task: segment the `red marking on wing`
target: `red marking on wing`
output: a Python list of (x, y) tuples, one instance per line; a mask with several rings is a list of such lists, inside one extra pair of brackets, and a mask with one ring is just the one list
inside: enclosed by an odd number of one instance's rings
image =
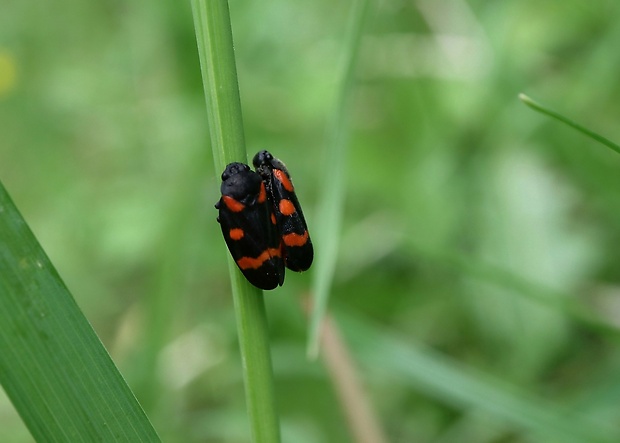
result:
[(289, 247), (299, 247), (304, 245), (307, 243), (309, 236), (308, 231), (305, 231), (303, 235), (292, 233), (283, 235), (282, 238), (285, 245)]
[(262, 252), (259, 256), (255, 258), (249, 257), (243, 257), (236, 261), (238, 265), (242, 270), (249, 269), (259, 269), (265, 262), (269, 260), (273, 257), (281, 257), (281, 252), (279, 248), (269, 248)]
[(295, 213), (296, 211), (295, 207), (291, 201), (286, 199), (282, 199), (279, 204), (279, 211), (285, 216), (289, 216)]
[(245, 234), (242, 228), (234, 228), (229, 230), (229, 237), (233, 240), (237, 241), (242, 239), (243, 238)]
[(222, 200), (228, 209), (233, 212), (240, 212), (244, 210), (245, 207), (246, 206), (235, 199), (229, 196), (225, 195), (223, 197), (222, 195)]
[(285, 172), (279, 169), (274, 169), (273, 171), (273, 175), (281, 182), (284, 188), (285, 189), (290, 192), (294, 192), (294, 187), (292, 183)]

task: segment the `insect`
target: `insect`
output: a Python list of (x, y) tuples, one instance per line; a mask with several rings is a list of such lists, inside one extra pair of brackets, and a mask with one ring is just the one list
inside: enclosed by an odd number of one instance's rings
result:
[(253, 157), (253, 165), (265, 184), (266, 190), (273, 207), (277, 225), (282, 241), (282, 249), (285, 266), (291, 270), (299, 272), (307, 270), (311, 266), (313, 259), (313, 248), (301, 207), (298, 200), (288, 171), (285, 165), (266, 150), (261, 150)]
[(237, 266), (250, 283), (259, 288), (269, 290), (283, 284), (285, 275), (284, 260), (282, 255), (281, 238), (277, 224), (277, 219), (265, 184), (259, 174), (250, 170), (248, 165), (241, 163), (229, 163), (222, 174), (221, 197), (215, 206), (219, 211), (218, 218), (226, 244)]

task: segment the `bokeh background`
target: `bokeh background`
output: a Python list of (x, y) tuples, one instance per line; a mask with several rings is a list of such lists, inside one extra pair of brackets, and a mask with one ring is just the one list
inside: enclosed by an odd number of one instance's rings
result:
[[(349, 141), (347, 171), (333, 170), (326, 129), (336, 106), (338, 75), (352, 2), (271, 0), (262, 2), (230, 1), (248, 152), (267, 148), (289, 165), (312, 232), (323, 183), (335, 174), (346, 174), (346, 201), (330, 309), (386, 442), (495, 442), (614, 441), (620, 440), (620, 247), (620, 155), (525, 107), (516, 96), (523, 91), (615, 141), (620, 141), (620, 26), (620, 4), (615, 0), (430, 0), (373, 2), (362, 40), (352, 102), (347, 114)], [(4, 1), (0, 15), (0, 178), (166, 442), (246, 442), (248, 430), (225, 248), (215, 217), (219, 185), (213, 166), (190, 2), (56, 0), (49, 3)], [(339, 400), (338, 385), (322, 361), (306, 360), (307, 323), (300, 305), (312, 285), (312, 272), (287, 275), (286, 286), (267, 295), (278, 403), (285, 442), (354, 442), (346, 417), (354, 405)], [(3, 392), (0, 396), (0, 442), (33, 441)]]

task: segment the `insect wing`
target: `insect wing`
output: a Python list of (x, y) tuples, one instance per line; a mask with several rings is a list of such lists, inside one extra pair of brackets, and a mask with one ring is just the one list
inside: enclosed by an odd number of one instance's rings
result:
[(304, 216), (287, 169), (284, 163), (274, 157), (267, 151), (263, 150), (256, 154), (253, 160), (253, 164), (265, 183), (273, 204), (276, 218), (282, 241), (285, 264), (289, 269), (299, 272), (307, 270), (311, 266), (313, 259), (313, 248)]
[(231, 167), (231, 163), (222, 175), (222, 197), (215, 207), (220, 210), (218, 219), (225, 241), (232, 256), (242, 273), (253, 285), (266, 290), (273, 289), (283, 283), (285, 273), (281, 247), (272, 207), (266, 193), (265, 185), (257, 174), (249, 170), (247, 165), (239, 164), (245, 167)]

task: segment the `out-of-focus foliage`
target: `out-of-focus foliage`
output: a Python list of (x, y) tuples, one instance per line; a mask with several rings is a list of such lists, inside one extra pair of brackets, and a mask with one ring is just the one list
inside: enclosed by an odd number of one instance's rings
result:
[[(346, 208), (331, 309), (351, 319), (341, 326), (375, 411), (390, 442), (561, 442), (562, 431), (600, 429), (601, 440), (618, 441), (620, 348), (616, 327), (620, 310), (620, 156), (577, 133), (526, 108), (516, 97), (522, 91), (615, 141), (619, 142), (620, 3), (612, 0), (524, 1), (376, 1), (362, 41), (354, 104), (351, 109)], [(213, 207), (219, 189), (209, 150), (204, 101), (189, 2), (89, 2), (63, 0), (53, 3), (8, 2), (0, 15), (0, 177), (166, 442), (247, 442), (247, 426), (224, 247)], [(287, 162), (312, 231), (320, 182), (335, 174), (324, 148), (326, 120), (334, 106), (336, 77), (350, 4), (340, 2), (274, 2), (232, 2), (231, 9), (248, 152), (266, 148)], [(323, 365), (305, 361), (306, 323), (298, 302), (311, 281), (310, 275), (288, 273), (285, 287), (268, 295), (277, 391), (285, 442), (352, 442), (332, 385)], [(4, 396), (0, 400), (0, 441), (27, 442), (32, 440)], [(553, 414), (549, 436), (532, 422), (541, 409)], [(504, 393), (511, 393), (520, 401), (508, 415)]]

